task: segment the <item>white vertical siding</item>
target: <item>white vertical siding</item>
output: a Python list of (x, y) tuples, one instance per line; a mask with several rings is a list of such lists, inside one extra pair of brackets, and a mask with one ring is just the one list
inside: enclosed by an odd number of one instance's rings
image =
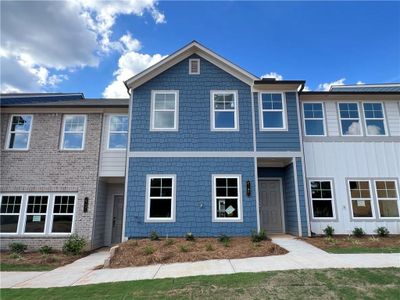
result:
[(384, 103), (386, 104), (385, 105), (387, 122), (389, 130), (390, 135), (393, 136), (400, 136), (400, 119), (399, 102), (397, 101), (388, 101)]
[(324, 102), (325, 107), (326, 117), (327, 135), (330, 136), (338, 136), (339, 134), (338, 116), (337, 113), (336, 102), (328, 101)]
[(307, 183), (309, 178), (329, 178), (334, 180), (334, 193), (337, 210), (338, 220), (329, 222), (313, 221), (311, 218), (311, 228), (313, 232), (321, 234), (323, 229), (328, 225), (334, 226), (336, 234), (348, 234), (356, 227), (363, 227), (367, 233), (373, 233), (378, 226), (386, 226), (391, 233), (400, 234), (400, 219), (388, 221), (384, 220), (353, 221), (349, 218), (351, 213), (347, 190), (347, 179), (350, 178), (376, 179), (381, 178), (396, 178), (398, 183), (400, 182), (400, 142), (304, 142), (304, 148)]

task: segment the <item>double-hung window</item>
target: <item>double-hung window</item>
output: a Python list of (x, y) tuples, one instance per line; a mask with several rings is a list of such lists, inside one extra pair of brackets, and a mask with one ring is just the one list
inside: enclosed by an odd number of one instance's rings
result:
[(52, 223), (52, 228), (51, 233), (71, 233), (72, 231), (73, 218), (74, 214), (75, 196), (73, 195), (55, 195), (54, 198), (53, 210)]
[(61, 146), (61, 150), (83, 150), (84, 146), (85, 137), (86, 123), (86, 115), (65, 115), (63, 122), (63, 128)]
[(26, 218), (25, 225), (25, 233), (45, 233), (45, 228), (49, 196), (45, 195), (29, 195), (27, 202)]
[(286, 125), (286, 107), (284, 98), (283, 93), (260, 93), (260, 102), (259, 106), (261, 123), (261, 130), (286, 130), (287, 126)]
[(22, 197), (21, 195), (2, 195), (1, 198), (0, 224), (0, 233), (17, 233), (19, 221), (21, 213)]
[(358, 136), (362, 135), (360, 120), (358, 103), (338, 103), (339, 110), (341, 133), (344, 136)]
[(324, 136), (325, 134), (324, 118), (323, 105), (322, 103), (312, 103), (305, 102), (303, 105), (304, 124), (305, 130), (305, 136)]
[(372, 197), (370, 187), (370, 182), (366, 180), (359, 181), (352, 180), (348, 181), (348, 182), (352, 212), (353, 218), (374, 218), (372, 203)]
[(333, 201), (332, 181), (328, 180), (310, 180), (311, 197), (312, 205), (313, 218), (318, 219), (331, 219), (335, 217)]
[(15, 150), (28, 150), (29, 146), (31, 131), (33, 115), (12, 115), (10, 121), (9, 132), (7, 140), (6, 149)]
[(126, 149), (128, 134), (128, 116), (124, 115), (111, 115), (110, 117), (109, 126), (108, 149), (111, 150), (122, 150)]
[(211, 102), (212, 111), (211, 116), (212, 130), (216, 131), (221, 130), (238, 130), (238, 95), (237, 91), (211, 91)]
[(151, 108), (151, 131), (176, 131), (178, 130), (179, 92), (177, 91), (152, 91)]
[(212, 181), (213, 191), (213, 222), (224, 221), (242, 221), (242, 210), (241, 187), (241, 175), (213, 175)]
[(375, 136), (386, 135), (385, 124), (385, 119), (383, 109), (383, 104), (378, 102), (379, 103), (365, 102), (363, 105), (365, 123), (366, 131), (367, 136)]
[(176, 175), (147, 175), (147, 186), (146, 209), (146, 216), (145, 220), (148, 222), (175, 222), (175, 205), (176, 199), (175, 193), (176, 179)]
[(377, 198), (380, 218), (399, 218), (399, 201), (396, 184), (396, 181), (392, 180), (376, 180), (375, 185)]

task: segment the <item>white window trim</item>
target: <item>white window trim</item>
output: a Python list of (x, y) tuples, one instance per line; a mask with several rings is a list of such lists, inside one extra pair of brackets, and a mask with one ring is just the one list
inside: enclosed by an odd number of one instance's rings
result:
[[(22, 219), (24, 215), (24, 194), (18, 193), (3, 193), (1, 194), (0, 195), (0, 200), (1, 200), (3, 196), (21, 196), (21, 202), (19, 215), (17, 227), (17, 231), (15, 232), (0, 233), (0, 236), (13, 236), (18, 235), (21, 230), (22, 224)], [(0, 214), (3, 215), (18, 215), (14, 213), (13, 214), (3, 213), (2, 213)]]
[[(315, 137), (318, 136), (327, 136), (326, 129), (326, 122), (325, 113), (324, 102), (320, 101), (312, 101), (308, 102), (304, 102), (302, 103), (303, 115), (302, 113), (303, 119), (304, 135), (307, 136)], [(321, 104), (322, 106), (322, 118), (307, 118), (305, 117), (304, 104)], [(308, 120), (322, 120), (323, 126), (323, 135), (315, 135), (307, 134), (306, 127), (306, 121)]]
[[(128, 136), (129, 132), (129, 126), (127, 131), (111, 131), (111, 123), (112, 117), (128, 117), (128, 115), (126, 114), (108, 114), (108, 119), (109, 117), (107, 128), (107, 144), (106, 149), (109, 151), (126, 151), (127, 147), (126, 145), (125, 148), (110, 148), (110, 143), (111, 133), (126, 133)], [(129, 125), (129, 118), (128, 120), (128, 127)]]
[[(377, 204), (378, 212), (379, 219), (388, 220), (396, 220), (400, 219), (400, 198), (399, 191), (397, 183), (397, 180), (393, 179), (388, 179), (382, 178), (384, 179), (374, 179), (373, 182), (373, 186), (375, 193), (376, 200)], [(386, 181), (394, 182), (397, 196), (397, 198), (398, 199), (394, 200), (394, 198), (379, 198), (376, 186), (376, 182), (379, 181)], [(396, 201), (397, 203), (397, 208), (399, 215), (399, 217), (383, 217), (382, 218), (379, 204), (379, 200), (384, 200)]]
[[(75, 230), (75, 215), (77, 203), (77, 194), (65, 193), (54, 193), (52, 197), (51, 209), (50, 214), (49, 226), (49, 230), (48, 234), (52, 236), (67, 236), (72, 234)], [(74, 201), (73, 212), (71, 213), (58, 213), (54, 214), (55, 197), (57, 196), (72, 196), (74, 197)], [(53, 228), (53, 223), (54, 215), (72, 215), (72, 222), (71, 231), (69, 232), (62, 233), (58, 232), (54, 233), (52, 232)]]
[[(27, 193), (25, 199), (25, 204), (24, 219), (22, 231), (22, 235), (25, 236), (41, 236), (46, 235), (47, 232), (48, 234), (49, 226), (49, 209), (51, 206), (51, 195), (47, 193)], [(30, 196), (37, 196), (48, 197), (48, 200), (46, 209), (46, 213), (27, 213), (28, 205), (28, 200)], [(44, 215), (46, 219), (45, 218), (44, 231), (42, 232), (26, 232), (26, 220), (28, 215), (39, 215), (43, 216)]]
[[(239, 110), (238, 95), (238, 91), (236, 90), (211, 90), (210, 93), (210, 98), (211, 114), (210, 118), (211, 122), (211, 131), (239, 131)], [(229, 112), (234, 112), (234, 127), (232, 128), (216, 128), (215, 125), (215, 112), (218, 112), (216, 111)], [(232, 94), (234, 95), (234, 99), (235, 107), (234, 109), (225, 110), (215, 109), (214, 104), (214, 95), (217, 94), (228, 95)]]
[[(150, 131), (178, 131), (179, 125), (179, 91), (177, 90), (152, 90), (151, 93), (151, 98), (150, 119)], [(158, 94), (173, 94), (175, 95), (175, 99), (174, 120), (174, 127), (172, 128), (156, 128), (154, 123), (155, 119), (154, 117), (155, 113), (155, 95)], [(169, 110), (167, 111), (173, 111), (171, 110), (173, 109)]]
[[(356, 179), (352, 178), (354, 179), (348, 179), (347, 181), (347, 185), (348, 195), (350, 202), (350, 206), (351, 218), (354, 220), (372, 220), (376, 219), (375, 215), (376, 217), (374, 206), (374, 200), (373, 193), (371, 185), (371, 180), (361, 179)], [(354, 215), (352, 203), (353, 199), (351, 195), (350, 185), (350, 181), (364, 182), (368, 182), (369, 184), (369, 186), (370, 198), (368, 199), (365, 198), (363, 199), (370, 200), (371, 204), (371, 208), (372, 216), (370, 217), (355, 217)], [(355, 200), (353, 201), (357, 201), (358, 198), (354, 198)]]
[[(308, 184), (309, 188), (309, 192), (311, 203), (311, 205), (312, 219), (317, 220), (335, 220), (336, 218), (336, 214), (335, 205), (334, 200), (335, 202), (333, 187), (333, 180), (329, 179), (309, 179)], [(315, 198), (315, 200), (312, 196), (312, 191), (311, 182), (315, 182), (313, 181), (321, 182), (326, 181), (330, 182), (332, 198)], [(314, 217), (313, 201), (319, 201), (321, 200), (329, 200), (331, 201), (333, 216), (331, 217)]]
[[(30, 147), (30, 142), (32, 129), (34, 116), (31, 114), (12, 114), (10, 119), (9, 121), (7, 135), (5, 147), (5, 150), (12, 151), (28, 151)], [(31, 117), (31, 121), (30, 128), (29, 132), (24, 131), (20, 133), (28, 133), (28, 139), (27, 146), (24, 148), (10, 148), (9, 145), (11, 137), (11, 133), (12, 121), (15, 116), (29, 116)]]
[[(259, 92), (258, 95), (258, 101), (259, 119), (260, 131), (288, 131), (287, 116), (287, 112), (286, 97), (285, 93), (278, 91), (270, 91), (266, 92)], [(264, 111), (279, 112), (283, 113), (282, 114), (283, 122), (283, 127), (279, 128), (271, 127), (264, 127), (264, 122), (263, 113)], [(282, 109), (263, 109), (262, 102), (262, 95), (265, 94), (281, 94), (282, 100)]]
[[(189, 75), (199, 75), (200, 73), (200, 59), (189, 59)], [(191, 66), (193, 61), (197, 61), (198, 65), (198, 71), (196, 72), (192, 72)]]
[[(361, 112), (360, 110), (360, 106), (359, 102), (355, 101), (341, 101), (337, 102), (337, 109), (339, 124), (340, 136), (345, 137), (354, 137), (363, 136), (363, 127), (361, 118), (362, 118)], [(358, 120), (360, 128), (360, 134), (358, 135), (347, 135), (343, 134), (342, 125), (342, 120), (350, 120), (355, 118), (341, 118), (340, 111), (340, 104), (355, 104), (357, 105), (358, 115)]]
[[(243, 222), (243, 214), (242, 193), (242, 179), (240, 174), (213, 174), (212, 177), (212, 222)], [(238, 181), (238, 196), (236, 197), (223, 197), (226, 198), (238, 198), (238, 210), (239, 208), (238, 217), (236, 218), (225, 218), (217, 217), (217, 212), (216, 205), (217, 201), (216, 190), (216, 179), (218, 178), (225, 178), (223, 179), (232, 178), (236, 178)]]
[[(386, 121), (385, 107), (383, 102), (381, 101), (363, 101), (361, 107), (362, 105), (362, 110), (364, 122), (366, 136), (388, 136), (388, 130), (387, 126)], [(382, 110), (383, 118), (370, 118), (366, 118), (365, 113), (364, 104), (368, 104), (369, 103), (375, 104), (377, 103), (381, 104), (382, 108)], [(370, 120), (382, 120), (383, 122), (385, 133), (384, 135), (374, 135), (368, 134), (367, 121), (367, 119)]]
[[(85, 114), (66, 114), (63, 116), (62, 129), (61, 142), (60, 146), (60, 150), (67, 151), (81, 151), (85, 149), (86, 132), (87, 120), (87, 115)], [(82, 144), (81, 148), (65, 148), (64, 146), (65, 130), (65, 126), (66, 118), (70, 116), (83, 116), (84, 118), (84, 123), (83, 130), (82, 134), (83, 134), (82, 140)], [(82, 133), (80, 132), (75, 132), (78, 133)]]
[[(148, 174), (146, 177), (146, 186), (145, 209), (145, 223), (149, 223), (174, 222), (176, 221), (176, 174)], [(172, 179), (172, 183), (171, 206), (171, 217), (167, 218), (151, 218), (150, 215), (150, 195), (151, 179), (153, 179), (154, 178), (168, 178)], [(170, 198), (168, 197), (162, 197), (165, 198)]]

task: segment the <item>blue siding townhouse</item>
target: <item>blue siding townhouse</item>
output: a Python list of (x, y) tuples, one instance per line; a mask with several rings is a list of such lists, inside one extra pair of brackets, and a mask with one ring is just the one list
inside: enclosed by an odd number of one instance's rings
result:
[(289, 233), (300, 236), (309, 235), (302, 147), (298, 92), (302, 90), (305, 81), (278, 81), (258, 78), (206, 48), (194, 41), (157, 64), (138, 74), (125, 82), (131, 96), (129, 109), (130, 133), (128, 144), (125, 192), (125, 216), (123, 224), (124, 238), (148, 236), (152, 230), (163, 236), (181, 236), (190, 231), (196, 236), (215, 236), (221, 234), (237, 236), (249, 235), (252, 230), (264, 229), (269, 233)]

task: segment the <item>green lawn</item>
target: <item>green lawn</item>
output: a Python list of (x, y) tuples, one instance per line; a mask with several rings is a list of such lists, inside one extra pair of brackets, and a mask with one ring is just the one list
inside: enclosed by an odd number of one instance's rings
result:
[(53, 299), (267, 299), (395, 299), (399, 299), (400, 291), (400, 268), (387, 268), (385, 269), (342, 269), (285, 271), (261, 273), (246, 273), (227, 275), (189, 277), (185, 278), (136, 281), (61, 288), (39, 289), (1, 289), (1, 300), (14, 299), (44, 299), (48, 300)]
[(54, 265), (38, 264), (7, 264), (3, 263), (1, 264), (0, 265), (0, 271), (48, 271), (56, 268), (58, 267)]
[(347, 254), (366, 253), (400, 253), (400, 247), (388, 247), (378, 248), (360, 247), (354, 246), (356, 247), (342, 248), (333, 248), (325, 249), (326, 252), (337, 254)]

